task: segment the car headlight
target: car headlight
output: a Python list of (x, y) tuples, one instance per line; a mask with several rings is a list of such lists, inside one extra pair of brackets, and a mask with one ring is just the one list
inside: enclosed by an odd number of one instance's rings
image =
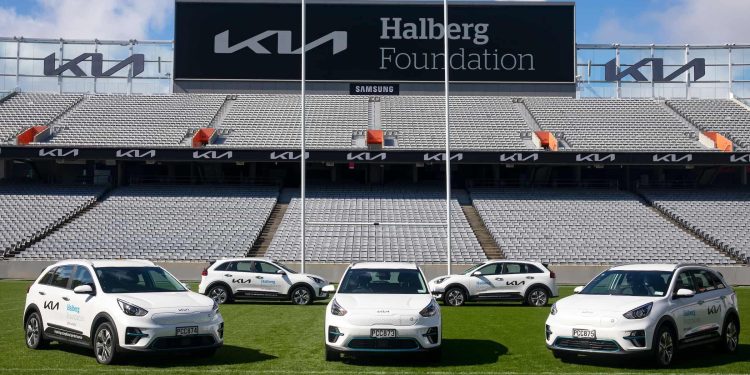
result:
[(556, 315), (558, 311), (556, 305), (556, 303), (552, 305), (551, 308), (550, 314), (552, 315)]
[(654, 303), (649, 303), (638, 307), (623, 314), (624, 317), (628, 319), (642, 319), (649, 316)]
[(431, 317), (436, 315), (438, 311), (438, 309), (437, 304), (433, 301), (431, 301), (426, 307), (419, 312), (420, 315), (424, 317)]
[(450, 277), (441, 277), (439, 278), (434, 281), (436, 285), (437, 284), (441, 284), (442, 283)]
[(334, 299), (332, 302), (331, 307), (331, 313), (336, 316), (342, 316), (346, 315), (347, 311), (347, 310), (337, 303), (338, 302)]
[(130, 303), (124, 301), (120, 299), (117, 300), (119, 306), (126, 315), (133, 316), (145, 316), (148, 312), (148, 311), (140, 307)]
[(306, 276), (317, 284), (324, 284), (325, 282), (325, 280), (316, 277), (310, 276)]

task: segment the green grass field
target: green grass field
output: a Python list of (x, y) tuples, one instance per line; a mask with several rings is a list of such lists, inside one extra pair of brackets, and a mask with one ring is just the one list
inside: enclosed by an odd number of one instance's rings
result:
[[(409, 356), (356, 358), (334, 363), (325, 362), (323, 358), (323, 323), (325, 303), (320, 301), (313, 306), (294, 306), (284, 303), (239, 303), (220, 307), (226, 323), (225, 346), (210, 359), (196, 359), (183, 355), (129, 357), (118, 365), (106, 367), (98, 365), (89, 350), (55, 343), (47, 350), (31, 351), (25, 347), (21, 321), (26, 289), (30, 282), (0, 281), (0, 295), (4, 303), (0, 309), (4, 317), (0, 323), (0, 372), (7, 373), (159, 373), (168, 372), (178, 374), (192, 373), (307, 374), (386, 374), (409, 373), (445, 374), (536, 373), (750, 373), (750, 314), (747, 309), (742, 310), (741, 324), (744, 328), (739, 353), (732, 355), (719, 354), (711, 348), (693, 349), (679, 353), (674, 367), (667, 371), (659, 371), (647, 363), (584, 358), (570, 363), (563, 363), (553, 358), (544, 345), (543, 326), (549, 310), (524, 307), (514, 304), (472, 304), (458, 308), (443, 307), (444, 347), (443, 361), (438, 364), (429, 364)], [(750, 301), (750, 288), (740, 288), (738, 292), (740, 301)], [(561, 288), (564, 295), (572, 294), (572, 288)]]

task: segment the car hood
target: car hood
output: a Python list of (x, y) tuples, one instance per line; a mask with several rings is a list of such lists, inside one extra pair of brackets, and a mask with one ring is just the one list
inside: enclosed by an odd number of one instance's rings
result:
[(389, 310), (399, 311), (414, 310), (419, 311), (426, 307), (432, 299), (431, 294), (337, 294), (335, 297), (336, 301), (344, 308), (351, 311), (372, 310)]
[(113, 296), (124, 301), (138, 306), (147, 310), (173, 309), (190, 308), (203, 311), (212, 309), (214, 303), (212, 299), (203, 295), (189, 291), (185, 292), (169, 292), (147, 293), (133, 293), (113, 294)]
[[(435, 284), (437, 280), (445, 278), (446, 279), (456, 276), (458, 275), (441, 275), (443, 276), (436, 277), (429, 281), (429, 284)], [(445, 283), (445, 282), (446, 281), (442, 282)]]
[(324, 281), (323, 285), (327, 285), (329, 283), (326, 278), (323, 277), (318, 275), (312, 274), (292, 274), (288, 276), (290, 276), (290, 280), (292, 280), (295, 282), (302, 282), (313, 283), (313, 281), (308, 277), (313, 277)]
[(605, 314), (622, 314), (645, 304), (656, 301), (660, 297), (644, 297), (632, 296), (610, 295), (589, 295), (578, 294), (561, 299), (555, 304), (559, 313), (568, 314), (575, 314), (581, 316), (589, 315), (598, 316)]

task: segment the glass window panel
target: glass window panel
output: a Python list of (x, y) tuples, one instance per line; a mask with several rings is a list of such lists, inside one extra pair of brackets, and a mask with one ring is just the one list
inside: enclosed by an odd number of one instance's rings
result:
[(578, 52), (578, 59), (579, 63), (586, 64), (590, 61), (594, 64), (605, 64), (611, 60), (615, 58), (616, 54), (614, 49), (579, 49)]
[(728, 64), (729, 49), (691, 49), (689, 57), (691, 60), (695, 58), (703, 58), (706, 60), (706, 64), (710, 65), (715, 64)]
[[(646, 78), (649, 82), (652, 78), (652, 69), (651, 65), (646, 65), (648, 66), (643, 66), (638, 69)], [(626, 82), (635, 82), (635, 77), (634, 79), (632, 75), (627, 75), (621, 79), (621, 81)], [(628, 64), (628, 65), (623, 64), (622, 66), (621, 64), (620, 71), (622, 72), (629, 68), (632, 65)], [(604, 75), (604, 70), (602, 70), (602, 75)]]
[(20, 57), (37, 58), (44, 58), (51, 54), (57, 53), (59, 50), (59, 43), (34, 43), (22, 42), (20, 45)]
[(660, 49), (656, 48), (654, 52), (654, 57), (664, 59), (664, 65), (677, 65), (682, 66), (685, 62), (685, 49)]
[(705, 83), (695, 82), (697, 83), (692, 83), (689, 92), (691, 98), (704, 98), (702, 99), (711, 98), (727, 98), (729, 95), (729, 90), (728, 83)]
[(750, 64), (750, 48), (734, 48), (732, 51), (732, 64)]
[(94, 93), (94, 78), (79, 78), (62, 78), (62, 91), (68, 93)]
[(96, 78), (96, 93), (128, 93), (128, 83), (127, 78)]
[(25, 91), (32, 92), (59, 92), (58, 79), (57, 77), (25, 77), (21, 76), (19, 80), (20, 87)]
[(620, 61), (621, 65), (627, 64), (630, 65), (638, 62), (643, 59), (651, 57), (651, 53), (650, 49), (620, 49)]
[(616, 83), (582, 83), (579, 87), (578, 97), (616, 97)]
[(750, 99), (750, 82), (735, 82), (732, 86), (732, 90), (736, 97), (741, 98), (746, 98)]
[(746, 66), (733, 66), (732, 69), (733, 80), (746, 80), (750, 81), (750, 65)]
[(686, 87), (685, 83), (655, 83), (654, 88), (654, 96), (660, 98), (686, 98)]
[(23, 59), (19, 61), (19, 74), (24, 75), (43, 75), (44, 71), (44, 66), (42, 60), (23, 60)]
[(5, 57), (11, 57), (15, 58), (17, 54), (17, 47), (18, 43), (16, 42), (0, 42), (0, 56)]
[(4, 76), (6, 77), (0, 77), (0, 91), (5, 92), (7, 95), (7, 92), (13, 91), (16, 87), (16, 78), (14, 77), (10, 77)]
[(622, 82), (621, 89), (621, 97), (625, 98), (642, 97), (651, 97), (651, 83), (642, 83)]
[(706, 75), (697, 81), (728, 81), (729, 77), (729, 71), (728, 66), (706, 66)]
[(63, 48), (63, 55), (64, 59), (72, 59), (77, 57), (82, 54), (87, 53), (94, 53), (96, 49), (94, 48), (96, 47), (93, 43), (87, 44), (77, 44), (79, 43), (74, 44), (64, 43)]
[(170, 93), (171, 80), (165, 79), (146, 79), (137, 77), (133, 79), (133, 93), (146, 94), (152, 93), (157, 94), (165, 93)]
[[(122, 77), (127, 78), (129, 75), (133, 65), (128, 65), (123, 67), (117, 71), (112, 73), (110, 77)], [(106, 72), (121, 62), (122, 61), (113, 61), (103, 61), (102, 72)]]
[(15, 75), (16, 73), (16, 66), (17, 62), (16, 59), (0, 59), (0, 74), (8, 74)]
[[(92, 64), (90, 59), (79, 62), (77, 65), (83, 71), (86, 76), (90, 76), (91, 72)], [(77, 77), (71, 70), (67, 70), (62, 73), (63, 76), (68, 77)], [(67, 63), (71, 61), (64, 58), (63, 63)], [(59, 62), (57, 65), (56, 63), (56, 68), (60, 66)]]
[(99, 44), (98, 49), (99, 53), (102, 53), (105, 60), (116, 60), (120, 61), (125, 59), (130, 56), (130, 48), (129, 44), (123, 45), (107, 45)]

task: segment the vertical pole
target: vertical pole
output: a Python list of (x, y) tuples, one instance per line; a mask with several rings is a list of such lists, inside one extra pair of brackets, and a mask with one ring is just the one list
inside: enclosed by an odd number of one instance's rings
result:
[[(620, 48), (619, 44), (615, 44), (616, 50), (615, 49), (616, 55), (616, 70), (617, 74), (621, 73)], [(621, 80), (617, 80), (616, 85), (616, 98), (621, 98), (621, 93), (622, 85)]]
[(300, 221), (301, 225), (300, 229), (301, 263), (301, 273), (305, 273), (305, 242), (306, 238), (305, 227), (305, 205), (306, 183), (305, 179), (306, 171), (305, 127), (305, 91), (306, 69), (306, 0), (301, 0), (301, 154), (300, 158), (301, 162), (300, 168), (301, 186), (301, 198)]
[[(686, 74), (686, 77), (685, 98), (688, 99), (690, 98), (690, 79), (691, 75), (689, 70)], [(689, 56), (690, 52), (689, 45), (686, 45), (685, 49), (684, 58), (684, 64), (687, 65), (689, 61)]]
[(448, 4), (448, 0), (443, 0), (444, 33), (443, 31), (445, 64), (444, 69), (445, 119), (445, 168), (446, 190), (446, 235), (447, 257), (447, 269), (449, 276), (452, 272), (451, 230), (451, 166), (450, 143), (450, 134), (449, 121), (450, 117), (449, 104), (449, 78), (450, 66), (449, 43), (448, 30), (449, 32)]
[(14, 91), (20, 91), (20, 56), (21, 42), (21, 38), (17, 39), (16, 60), (16, 69), (15, 82), (16, 80)]
[(727, 45), (728, 49), (728, 85), (729, 91), (728, 95), (729, 99), (734, 98), (732, 69), (733, 64), (732, 59), (732, 46), (733, 45), (729, 44)]

